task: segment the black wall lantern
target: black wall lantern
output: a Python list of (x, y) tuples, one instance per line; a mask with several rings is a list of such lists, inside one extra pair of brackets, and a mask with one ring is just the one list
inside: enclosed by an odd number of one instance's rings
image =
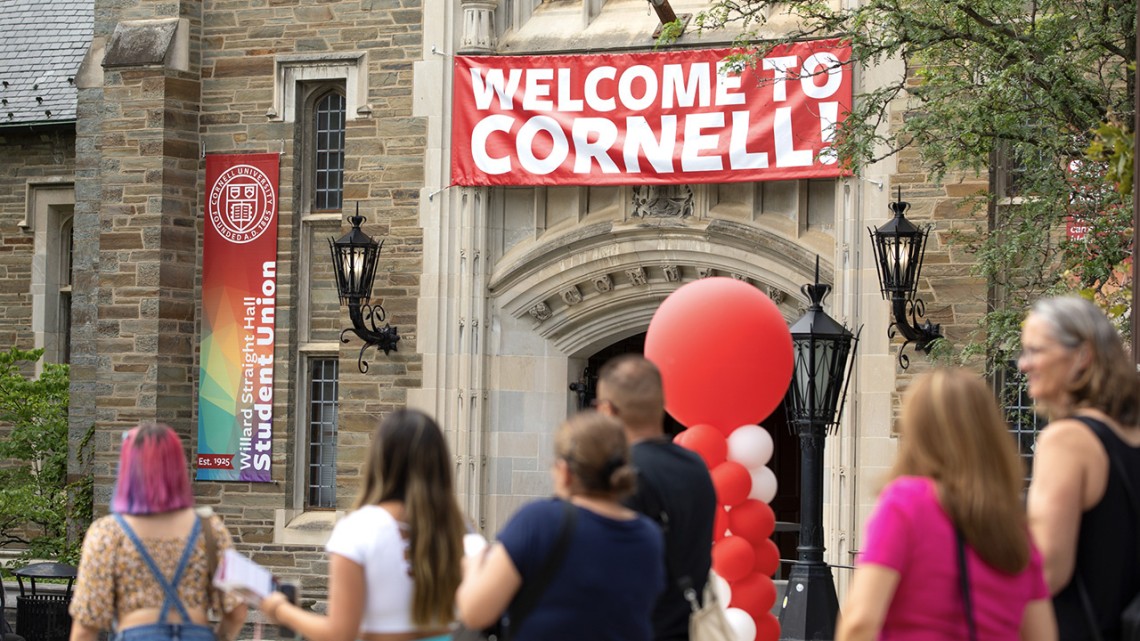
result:
[(905, 341), (899, 352), (898, 361), (903, 370), (909, 368), (909, 359), (903, 352), (907, 344), (914, 343), (916, 349), (928, 353), (936, 339), (942, 338), (940, 325), (931, 323), (928, 319), (919, 325), (918, 318), (925, 317), (925, 304), (916, 294), (930, 227), (921, 228), (910, 222), (904, 215), (910, 204), (901, 200), (901, 187), (896, 202), (888, 204), (895, 217), (874, 231), (868, 229), (872, 240), (878, 276), (883, 297), (892, 303), (893, 321), (888, 328), (888, 336), (893, 338), (896, 332), (902, 335)]
[(835, 430), (840, 420), (853, 366), (858, 337), (823, 311), (822, 302), (832, 287), (819, 283), (819, 266), (817, 257), (815, 283), (803, 286), (801, 290), (809, 298), (810, 304), (805, 314), (790, 327), (793, 345), (794, 366), (792, 381), (785, 399), (785, 409), (790, 429), (799, 436), (801, 453), (801, 527), (796, 561), (789, 574), (784, 605), (780, 614), (781, 640), (833, 639), (839, 607), (831, 569), (823, 560), (823, 454), (826, 436)]
[(338, 293), (342, 304), (348, 307), (352, 327), (342, 330), (340, 340), (344, 343), (349, 342), (345, 334), (350, 331), (364, 341), (358, 356), (358, 368), (363, 373), (368, 371), (368, 363), (363, 360), (364, 351), (369, 347), (375, 346), (386, 354), (397, 349), (399, 338), (398, 329), (386, 323), (381, 328), (379, 324), (385, 322), (386, 315), (383, 306), (370, 304), (378, 257), (383, 243), (379, 243), (362, 231), (360, 226), (366, 219), (359, 215), (359, 205), (357, 202), (355, 215), (348, 218), (353, 227), (346, 235), (336, 240), (328, 238), (336, 277)]

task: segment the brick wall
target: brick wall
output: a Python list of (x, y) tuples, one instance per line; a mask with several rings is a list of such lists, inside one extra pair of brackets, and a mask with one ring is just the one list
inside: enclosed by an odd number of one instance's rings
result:
[(29, 182), (44, 182), (58, 179), (71, 180), (75, 170), (74, 134), (71, 125), (32, 129), (26, 127), (0, 128), (0, 158), (4, 159), (4, 171), (0, 173), (0, 349), (15, 346), (25, 349), (33, 349), (31, 291), (34, 232), (32, 228), (18, 227), (24, 221), (27, 207), (27, 186)]
[[(275, 381), (273, 484), (195, 483), (197, 498), (222, 515), (242, 550), (283, 577), (304, 576), (302, 592), (310, 598), (323, 596), (326, 558), (320, 547), (273, 544), (277, 510), (295, 509), (293, 473), (299, 387), (297, 349), (304, 340), (332, 341), (348, 322), (332, 293), (325, 236), (340, 236), (346, 228), (331, 222), (315, 226), (303, 244), (299, 197), (297, 124), (266, 119), (274, 97), (274, 57), (280, 54), (367, 51), (370, 118), (347, 122), (345, 207), (359, 199), (367, 233), (385, 240), (373, 298), (380, 298), (401, 335), (400, 352), (386, 356), (369, 351), (370, 372), (359, 374), (355, 361), (360, 345), (356, 340), (341, 349), (337, 506), (345, 509), (357, 489), (360, 464), (377, 419), (405, 403), (405, 389), (421, 385), (421, 367), (415, 344), (422, 245), (418, 216), (426, 140), (425, 122), (412, 117), (412, 66), (422, 48), (422, 16), (418, 1), (383, 3), (354, 0), (314, 3), (295, 0), (202, 3), (193, 0), (130, 3), (96, 0), (96, 37), (109, 35), (119, 20), (169, 16), (185, 17), (191, 22), (190, 72), (158, 68), (105, 70), (102, 86), (81, 91), (79, 144), (76, 237), (90, 244), (76, 262), (98, 267), (85, 283), (94, 293), (77, 302), (75, 335), (90, 340), (72, 359), (77, 365), (73, 388), (90, 394), (73, 409), (73, 431), (96, 421), (96, 510), (105, 509), (112, 485), (118, 433), (141, 419), (159, 419), (177, 427), (193, 450), (196, 431), (202, 221), (203, 149), (206, 153), (281, 152)], [(297, 256), (306, 249), (314, 265), (304, 281)], [(303, 281), (320, 290), (306, 297), (299, 290)], [(302, 314), (308, 323), (308, 336), (297, 335)]]

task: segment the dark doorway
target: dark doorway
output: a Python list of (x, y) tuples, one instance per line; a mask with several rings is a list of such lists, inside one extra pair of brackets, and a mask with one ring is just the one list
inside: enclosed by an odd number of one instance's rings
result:
[[(777, 479), (778, 487), (777, 494), (771, 504), (779, 525), (773, 539), (779, 548), (781, 559), (795, 560), (798, 541), (798, 525), (800, 521), (800, 454), (798, 437), (791, 433), (787, 425), (783, 404), (780, 404), (772, 414), (760, 424), (772, 434), (774, 445), (774, 454), (769, 464)], [(641, 333), (611, 344), (588, 358), (585, 370), (581, 372), (578, 381), (569, 386), (576, 395), (579, 409), (588, 408), (596, 395), (597, 372), (610, 359), (628, 353), (643, 354), (646, 334)], [(664, 430), (672, 437), (683, 430), (684, 426), (666, 413)], [(783, 562), (778, 577), (785, 575)]]

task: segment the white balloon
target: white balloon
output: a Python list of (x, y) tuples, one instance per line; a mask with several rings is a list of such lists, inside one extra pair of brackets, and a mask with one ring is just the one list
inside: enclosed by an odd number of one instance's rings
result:
[(710, 571), (710, 576), (713, 582), (713, 589), (719, 604), (722, 608), (726, 608), (731, 601), (731, 587), (726, 579)]
[(745, 467), (750, 470), (767, 464), (772, 457), (774, 445), (771, 435), (765, 428), (755, 425), (747, 425), (736, 428), (728, 437), (728, 459), (740, 463)]
[(737, 608), (729, 608), (726, 612), (726, 617), (736, 636), (737, 641), (755, 641), (757, 632), (756, 625), (752, 617), (744, 610)]
[(752, 488), (747, 498), (755, 499), (770, 504), (776, 495), (777, 491), (777, 480), (773, 471), (768, 467), (764, 466), (751, 471)]

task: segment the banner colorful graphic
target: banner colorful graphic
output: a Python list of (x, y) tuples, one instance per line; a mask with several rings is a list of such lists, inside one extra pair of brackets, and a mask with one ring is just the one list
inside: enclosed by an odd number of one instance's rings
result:
[(837, 39), (795, 43), (775, 49), (753, 66), (725, 63), (731, 49), (581, 55), (455, 57), (452, 139), (452, 182), (461, 185), (600, 185), (729, 182), (838, 177), (845, 174), (831, 148), (836, 125), (846, 117), (852, 102), (850, 47)]
[(279, 158), (278, 154), (208, 155), (206, 157), (205, 232), (202, 263), (203, 328), (200, 355), (197, 470), (197, 480), (270, 482), (272, 442)]

